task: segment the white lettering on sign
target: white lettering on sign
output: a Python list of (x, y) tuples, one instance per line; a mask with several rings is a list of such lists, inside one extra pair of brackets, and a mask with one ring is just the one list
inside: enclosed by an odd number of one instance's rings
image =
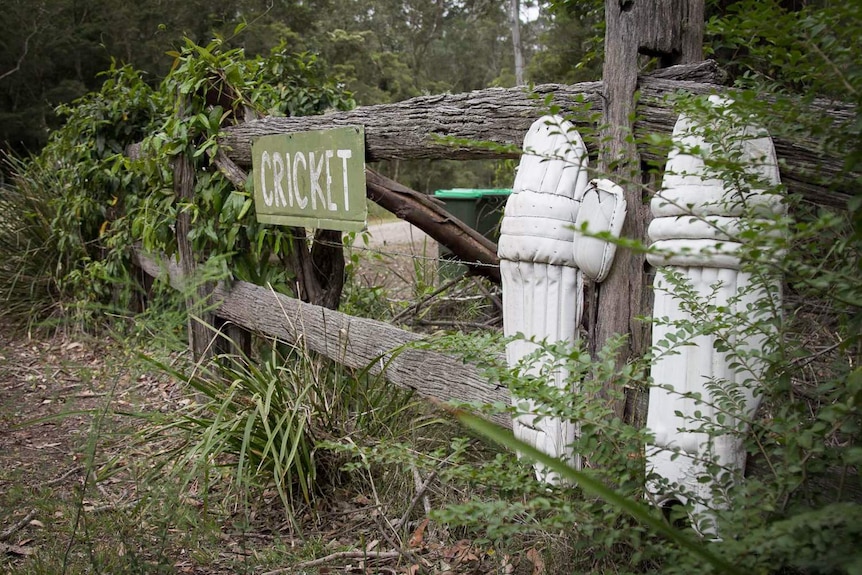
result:
[(332, 150), (326, 150), (325, 153), (326, 165), (325, 163), (326, 173), (326, 193), (329, 210), (337, 209), (337, 205), (332, 201), (332, 181), (331, 172), (330, 161), (333, 156)]
[(321, 204), (325, 203), (319, 179), (322, 171), (324, 158), (320, 158), (319, 162), (315, 165), (315, 152), (309, 152), (310, 176), (311, 180), (310, 185), (310, 192), (312, 204), (312, 209), (317, 209), (317, 205), (316, 198), (320, 197)]
[(364, 229), (367, 218), (365, 172), (364, 130), (362, 126), (347, 126), (324, 130), (265, 136), (256, 139), (252, 145), (254, 204), (258, 222), (271, 225), (282, 225), (346, 231), (358, 231)]
[(288, 204), (284, 195), (284, 191), (282, 187), (282, 182), (284, 178), (285, 170), (284, 162), (280, 153), (275, 152), (272, 159), (273, 167), (274, 191), (274, 200), (277, 207), (279, 204), (279, 198), (281, 201), (281, 206), (287, 206)]
[(348, 178), (348, 165), (347, 160), (352, 157), (352, 151), (348, 149), (338, 149), (336, 155), (343, 160), (343, 182), (345, 211), (349, 210)]
[(303, 209), (308, 205), (308, 198), (300, 196), (300, 188), (298, 180), (298, 164), (300, 159), (305, 169), (308, 166), (304, 155), (302, 152), (297, 152), (294, 157), (293, 164), (293, 187), (299, 207)]
[(268, 151), (263, 151), (261, 159), (261, 189), (264, 201), (267, 206), (271, 206), (273, 202), (273, 195), (268, 193), (266, 186), (266, 173), (265, 169), (267, 165), (272, 171), (272, 165)]
[[(263, 151), (261, 158), (261, 191), (265, 205), (269, 207), (293, 207), (295, 202), (301, 208), (305, 208), (311, 199), (312, 209), (317, 209), (318, 205), (331, 212), (339, 211), (339, 207), (333, 198), (333, 168), (331, 160), (336, 157), (342, 160), (340, 167), (342, 176), (344, 211), (349, 209), (348, 160), (352, 158), (352, 151), (348, 149), (326, 150), (321, 154), (308, 152), (308, 158), (301, 152), (296, 152), (291, 159), (291, 153), (271, 152)], [(307, 189), (301, 189), (299, 175), (308, 172), (309, 182)], [(272, 174), (272, 189), (267, 188), (268, 173)], [(324, 185), (320, 180), (325, 173)]]

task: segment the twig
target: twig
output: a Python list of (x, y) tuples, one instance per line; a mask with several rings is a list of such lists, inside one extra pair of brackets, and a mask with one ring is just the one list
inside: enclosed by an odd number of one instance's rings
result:
[(400, 319), (412, 312), (417, 312), (427, 302), (441, 293), (449, 289), (464, 278), (458, 277), (447, 282), (431, 293), (427, 295), (392, 318), (391, 323), (394, 324)]
[(75, 466), (64, 473), (60, 476), (52, 480), (45, 482), (41, 487), (48, 487), (56, 485), (61, 483), (66, 480), (70, 476), (83, 470), (83, 466)]
[[(396, 549), (398, 553), (406, 558), (412, 563), (419, 563), (418, 558), (410, 551), (404, 548), (403, 542), (401, 541), (396, 529), (380, 511), (383, 507), (380, 501), (373, 478), (370, 473), (368, 477), (375, 503), (378, 508), (377, 512), (372, 513), (373, 518), (383, 536), (389, 544), (391, 546)], [(396, 537), (400, 541), (394, 541), (389, 531)]]
[(426, 486), (418, 469), (413, 463), (411, 466), (414, 477), (415, 485), (418, 493), (422, 493), (421, 497), (426, 516), (430, 514), (431, 510), (430, 502), (425, 494)]
[[(420, 499), (422, 499), (424, 504), (425, 504), (426, 514), (430, 513), (430, 504), (425, 496), (427, 490), (431, 484), (436, 478), (438, 474), (438, 470), (435, 469), (421, 485), (417, 483), (417, 490), (413, 498), (401, 518), (393, 524), (393, 529), (399, 529), (405, 525), (408, 520), (410, 515)], [(418, 470), (416, 470), (416, 474), (418, 474)]]
[(244, 189), (248, 174), (236, 165), (227, 155), (222, 148), (219, 148), (216, 154), (215, 163), (223, 175), (231, 181), (240, 190)]
[[(487, 323), (468, 322), (464, 321), (451, 320), (429, 320), (419, 319), (416, 323), (420, 325), (436, 327), (457, 328), (464, 328), (485, 329), (489, 327)], [(494, 321), (496, 323), (496, 317)]]
[(271, 534), (260, 533), (248, 532), (241, 532), (235, 535), (238, 537), (243, 538), (255, 539), (267, 541), (271, 541), (275, 539), (275, 536)]
[(0, 535), (0, 542), (6, 542), (11, 536), (24, 527), (34, 518), (37, 512), (37, 509), (32, 509), (21, 519), (5, 530)]
[(373, 517), (381, 533), (389, 545), (397, 549), (397, 553), (401, 556), (405, 557), (408, 561), (414, 564), (422, 563), (417, 556), (411, 551), (405, 548), (403, 544), (394, 540), (388, 531), (391, 531), (397, 537), (399, 537), (393, 525), (384, 517), (379, 513), (375, 513)]
[(83, 392), (72, 396), (75, 398), (83, 399), (86, 398), (94, 398), (103, 397), (109, 395), (108, 393), (104, 392)]
[(97, 490), (108, 500), (114, 500), (114, 499), (104, 486), (102, 483), (97, 482), (96, 485)]
[(117, 395), (120, 397), (125, 397), (133, 393), (139, 389), (150, 384), (152, 382), (145, 380), (131, 387), (126, 389)]
[[(422, 498), (427, 490), (436, 478), (441, 467), (449, 461), (454, 456), (454, 452), (438, 463), (436, 467), (421, 486), (417, 486), (417, 491), (408, 507), (402, 517), (394, 523), (393, 528), (397, 530), (404, 526), (412, 511), (414, 509), (420, 498)], [(426, 506), (426, 514), (430, 512)]]
[(279, 575), (302, 569), (318, 566), (331, 562), (346, 559), (388, 559), (399, 558), (402, 553), (395, 551), (343, 551), (333, 553), (329, 555), (313, 560), (302, 562), (290, 567), (282, 568), (263, 573), (262, 575)]
[(28, 54), (30, 41), (39, 31), (37, 26), (24, 40), (23, 50), (14, 67), (0, 75), (0, 81), (11, 75), (19, 71), (24, 60)]
[(823, 349), (813, 353), (808, 356), (796, 358), (790, 363), (797, 367), (803, 367), (811, 363), (820, 357), (833, 351), (842, 345), (845, 342), (842, 340)]
[(488, 290), (486, 286), (482, 283), (478, 277), (472, 276), (473, 283), (484, 295), (492, 301), (495, 307), (499, 312), (503, 312), (503, 303), (500, 297)]

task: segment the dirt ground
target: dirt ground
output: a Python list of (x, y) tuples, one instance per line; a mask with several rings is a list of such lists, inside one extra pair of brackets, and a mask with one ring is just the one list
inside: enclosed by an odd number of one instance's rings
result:
[(92, 418), (89, 412), (104, 407), (104, 399), (113, 388), (117, 392), (113, 400), (114, 407), (132, 406), (128, 399), (133, 391), (151, 383), (144, 378), (139, 382), (129, 382), (127, 374), (111, 381), (101, 377), (106, 370), (105, 359), (108, 352), (100, 346), (58, 336), (47, 339), (30, 339), (24, 336), (0, 333), (0, 454), (0, 493), (11, 489), (13, 479), (25, 478), (34, 486), (47, 483), (59, 485), (66, 481), (73, 483), (82, 464), (82, 444), (91, 426)]
[(385, 289), (390, 298), (409, 299), (414, 298), (416, 287), (425, 284), (433, 284), (438, 281), (437, 272), (438, 244), (419, 229), (403, 220), (393, 220), (370, 225), (367, 234), (358, 234), (350, 250), (360, 258), (361, 263), (357, 279), (363, 287), (379, 287)]
[(79, 512), (99, 514), (105, 511), (123, 510), (135, 504), (138, 495), (134, 484), (119, 475), (94, 486), (92, 474), (99, 465), (123, 456), (122, 451), (128, 444), (131, 423), (118, 417), (118, 413), (164, 408), (175, 404), (174, 384), (144, 373), (134, 377), (121, 350), (105, 341), (65, 337), (29, 338), (24, 334), (0, 331), (0, 553), (0, 571), (26, 565), (35, 560), (39, 566), (32, 571), (50, 573), (54, 566), (51, 560), (40, 556), (40, 552), (56, 553), (61, 539), (68, 537), (69, 550), (74, 542), (68, 528)]
[[(368, 512), (374, 507), (367, 494), (347, 488), (330, 493), (316, 509), (316, 528), (300, 538), (265, 505), (244, 516), (236, 510), (207, 510), (194, 484), (180, 496), (186, 515), (177, 515), (177, 509), (141, 508), (146, 484), (134, 475), (148, 455), (134, 445), (134, 423), (120, 414), (152, 410), (168, 411), (179, 407), (183, 395), (171, 378), (142, 373), (124, 351), (105, 341), (82, 341), (60, 336), (40, 340), (0, 332), (0, 573), (185, 573), (203, 574), (242, 573), (471, 573), (498, 572), (499, 558), (466, 540), (448, 541), (432, 535), (427, 521), (417, 523), (409, 532), (410, 540), (385, 539), (380, 528), (384, 516)], [(159, 513), (172, 515), (159, 527)], [(514, 572), (511, 561), (502, 572)], [(120, 471), (105, 474), (113, 466)], [(95, 482), (96, 472), (105, 475)]]
[[(496, 556), (466, 540), (451, 540), (447, 532), (420, 520), (398, 533), (386, 528), (386, 514), (369, 513), (371, 495), (351, 485), (328, 494), (315, 509), (311, 530), (298, 538), (284, 519), (264, 502), (247, 509), (211, 508), (194, 483), (165, 501), (154, 501), (147, 469), (159, 445), (138, 445), (143, 419), (128, 414), (171, 413), (190, 401), (182, 384), (142, 363), (135, 353), (112, 340), (59, 334), (49, 337), (32, 337), (0, 327), (0, 573), (28, 574), (81, 573), (258, 573), (453, 573), (516, 572), (517, 559)], [(437, 268), (437, 244), (403, 221), (373, 226), (367, 237), (358, 237), (353, 249), (361, 268), (354, 279), (364, 287), (381, 287), (390, 306), (409, 306), (421, 291), (432, 292), (441, 282)]]
[[(277, 501), (272, 493), (243, 510), (225, 504), (219, 489), (206, 496), (195, 482), (167, 496), (154, 489), (147, 471), (159, 446), (139, 446), (140, 419), (127, 414), (173, 413), (190, 400), (181, 383), (162, 373), (153, 373), (129, 350), (107, 338), (99, 339), (61, 335), (32, 338), (0, 328), (0, 573), (20, 574), (91, 573), (261, 574), (298, 573), (513, 573), (519, 562), (462, 539), (455, 539), (443, 528), (418, 519), (396, 533), (391, 527), (403, 510), (369, 511), (380, 508), (362, 483), (333, 488), (318, 501), (312, 517), (306, 515), (303, 537), (298, 536), (277, 510)], [(414, 477), (406, 469), (404, 499), (409, 502), (415, 495)]]

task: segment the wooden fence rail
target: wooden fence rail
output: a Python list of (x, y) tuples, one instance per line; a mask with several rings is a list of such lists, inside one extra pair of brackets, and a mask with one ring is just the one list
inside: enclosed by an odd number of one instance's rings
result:
[[(257, 334), (305, 347), (347, 367), (357, 369), (368, 368), (373, 375), (381, 374), (392, 384), (413, 390), (421, 396), (445, 401), (509, 404), (509, 391), (490, 384), (477, 368), (444, 353), (416, 348), (410, 345), (422, 339), (421, 335), (403, 330), (385, 322), (353, 316), (302, 301), (247, 282), (235, 281), (216, 284), (211, 296), (216, 316)], [(134, 262), (150, 276), (168, 279), (174, 288), (183, 291), (194, 288), (186, 285), (185, 276), (177, 262), (153, 257), (137, 250)], [(492, 419), (500, 425), (511, 427), (510, 417), (499, 414)]]
[[(246, 167), (251, 164), (251, 143), (256, 137), (363, 124), (366, 137), (366, 159), (370, 161), (400, 159), (446, 159), (467, 160), (516, 157), (521, 154), (501, 148), (455, 145), (444, 138), (498, 143), (518, 150), (530, 125), (547, 111), (547, 97), (565, 113), (573, 113), (576, 127), (589, 133), (594, 132), (603, 108), (602, 82), (586, 82), (572, 85), (551, 84), (536, 86), (532, 91), (524, 88), (492, 88), (465, 93), (422, 96), (396, 103), (360, 107), (353, 110), (316, 116), (288, 117), (268, 117), (227, 127), (221, 142), (233, 162)], [(678, 93), (707, 94), (728, 92), (728, 88), (721, 85), (724, 76), (714, 61), (708, 61), (695, 64), (674, 66), (637, 79), (640, 94), (635, 125), (635, 135), (670, 134), (678, 116), (670, 96)], [(782, 181), (792, 193), (800, 193), (812, 203), (844, 207), (850, 195), (824, 188), (823, 181), (841, 181), (845, 168), (840, 158), (827, 155), (815, 139), (775, 137), (775, 146), (782, 169)], [(854, 107), (833, 102), (817, 101), (812, 104), (812, 110), (826, 115), (837, 125), (851, 121), (855, 116)], [(665, 164), (667, 150), (659, 150), (642, 143), (638, 150), (645, 160)]]
[[(595, 131), (596, 116), (603, 108), (602, 82), (537, 86), (532, 94), (521, 88), (481, 90), (464, 94), (424, 96), (399, 103), (371, 106), (319, 116), (289, 118), (269, 117), (225, 127), (219, 165), (239, 187), (245, 184), (247, 174), (241, 169), (251, 164), (251, 142), (255, 137), (359, 124), (366, 128), (366, 160), (435, 158), (440, 159), (471, 159), (513, 157), (519, 154), (511, 149), (462, 146), (438, 140), (444, 136), (519, 146), (530, 124), (546, 111), (548, 96), (565, 112), (592, 112), (581, 116), (577, 127)], [(348, 367), (360, 369), (371, 366), (372, 373), (381, 373), (395, 385), (416, 390), (421, 395), (446, 400), (488, 403), (509, 402), (508, 390), (493, 388), (476, 368), (444, 354), (410, 346), (422, 337), (376, 320), (355, 317), (297, 300), (245, 282), (220, 283), (212, 289), (218, 326), (222, 319), (259, 334), (302, 345)], [(721, 72), (713, 62), (674, 66), (637, 80), (641, 94), (635, 131), (639, 133), (670, 133), (678, 116), (667, 96), (682, 91), (697, 95), (724, 91)], [(466, 260), (495, 263), (495, 249), (458, 221), (454, 231), (445, 213), (436, 209), (429, 200), (417, 201), (413, 192), (368, 171), (369, 196), (384, 205), (387, 198), (402, 217), (416, 219), (426, 232), (462, 240), (455, 253), (465, 252)], [(820, 187), (819, 181), (843, 174), (839, 160), (825, 155), (813, 142), (778, 140), (776, 144), (785, 185), (816, 203), (843, 206), (848, 196)], [(194, 254), (185, 254), (185, 268), (138, 253), (137, 264), (153, 277), (169, 273), (172, 284), (181, 287), (183, 274), (193, 273)], [(854, 112), (849, 106), (816, 103), (836, 123), (847, 121)], [(641, 149), (644, 159), (660, 161), (659, 150)], [(508, 416), (497, 416), (496, 422), (511, 427)], [(128, 152), (133, 156), (140, 152), (134, 145)], [(412, 197), (412, 203), (405, 207), (400, 203)], [(201, 347), (193, 344), (197, 356)], [(180, 245), (188, 241), (178, 237)]]

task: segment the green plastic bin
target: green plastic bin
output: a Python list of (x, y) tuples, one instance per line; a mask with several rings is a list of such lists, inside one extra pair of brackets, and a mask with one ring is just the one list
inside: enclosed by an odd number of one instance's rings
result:
[[(457, 188), (436, 190), (433, 196), (442, 201), (447, 211), (473, 229), (492, 241), (497, 242), (499, 238), (500, 224), (506, 201), (512, 190), (508, 189), (484, 189)], [(466, 273), (467, 269), (450, 250), (441, 245), (439, 249), (439, 259), (438, 274), (441, 279), (452, 279)]]

